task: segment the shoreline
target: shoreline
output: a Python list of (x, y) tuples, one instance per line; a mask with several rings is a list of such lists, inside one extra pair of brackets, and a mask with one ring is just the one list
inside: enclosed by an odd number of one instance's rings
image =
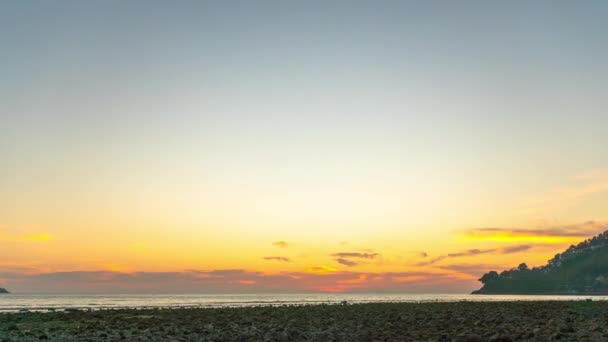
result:
[(167, 305), (118, 306), (90, 304), (86, 305), (42, 306), (24, 306), (0, 307), (0, 314), (31, 313), (70, 312), (84, 312), (130, 310), (163, 310), (186, 309), (216, 309), (229, 308), (233, 309), (244, 308), (269, 307), (294, 307), (307, 306), (340, 305), (389, 304), (415, 304), (438, 303), (494, 303), (496, 304), (514, 302), (566, 302), (589, 301), (604, 301), (608, 302), (608, 298), (599, 299), (585, 298), (588, 297), (608, 297), (605, 295), (557, 295), (552, 294), (536, 295), (488, 294), (479, 294), (478, 298), (495, 295), (508, 296), (534, 296), (545, 297), (558, 296), (563, 298), (557, 299), (544, 299), (540, 300), (536, 299), (520, 298), (506, 298), (486, 300), (470, 300), (466, 299), (452, 300), (439, 299), (412, 301), (389, 300), (381, 301), (374, 300), (364, 301), (363, 300), (355, 301), (340, 300), (336, 301), (264, 301), (238, 302), (214, 302), (203, 304), (188, 303)]
[(0, 340), (13, 341), (37, 341), (41, 339), (62, 341), (169, 340), (187, 341), (194, 340), (225, 341), (252, 340), (306, 341), (324, 341), (328, 340), (349, 341), (369, 340), (402, 341), (432, 340), (439, 341), (498, 341), (521, 340), (544, 341), (557, 339), (571, 341), (608, 339), (608, 322), (604, 319), (608, 314), (608, 305), (602, 301), (569, 301), (439, 302), (411, 303), (387, 303), (262, 306), (231, 308), (114, 309), (91, 311), (55, 312), (0, 313)]

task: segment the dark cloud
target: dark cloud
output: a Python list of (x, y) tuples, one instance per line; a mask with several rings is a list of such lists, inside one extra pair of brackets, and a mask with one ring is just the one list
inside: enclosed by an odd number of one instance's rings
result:
[(271, 244), (280, 248), (285, 248), (289, 246), (287, 245), (289, 245), (287, 241), (276, 241)]
[(530, 245), (517, 245), (513, 246), (509, 246), (501, 248), (485, 249), (471, 249), (459, 252), (450, 253), (436, 257), (427, 261), (417, 263), (416, 266), (426, 266), (431, 265), (443, 260), (450, 258), (456, 258), (472, 256), (487, 254), (511, 254), (531, 249), (534, 246)]
[(439, 266), (439, 268), (443, 269), (471, 275), (476, 277), (484, 274), (492, 270), (505, 268), (500, 266), (495, 265), (475, 264), (452, 264), (454, 265)]
[(530, 245), (520, 245), (516, 246), (504, 247), (502, 250), (503, 254), (508, 254), (515, 253), (531, 249), (533, 247)]
[(266, 256), (268, 257), (263, 257), (264, 260), (270, 260), (286, 262), (291, 262), (291, 260), (289, 258), (280, 256)]
[(360, 264), (360, 262), (351, 260), (349, 260), (353, 258), (358, 259), (374, 259), (380, 255), (378, 253), (374, 253), (370, 249), (370, 253), (350, 252), (345, 252), (335, 253), (330, 256), (336, 257), (335, 261), (339, 263), (348, 267), (352, 267), (356, 266)]
[(193, 272), (207, 274), (213, 276), (221, 277), (232, 276), (238, 276), (249, 273), (248, 271), (241, 269), (224, 269), (226, 270), (222, 270), (204, 271), (195, 271)]
[(380, 254), (376, 253), (368, 253), (348, 252), (343, 252), (339, 253), (335, 253), (331, 255), (339, 258), (356, 258), (371, 259), (375, 259)]
[(557, 226), (542, 228), (515, 228), (493, 227), (488, 227), (474, 228), (467, 231), (466, 233), (470, 235), (479, 236), (508, 235), (511, 236), (536, 236), (559, 237), (579, 237), (583, 238), (592, 236), (602, 232), (608, 229), (608, 224), (591, 221), (573, 225)]
[(427, 261), (420, 262), (415, 265), (417, 266), (424, 266), (431, 265), (442, 260), (447, 258), (449, 256), (445, 256), (445, 255), (443, 256), (439, 256), (434, 258)]
[(336, 261), (337, 262), (341, 264), (346, 266), (351, 267), (358, 265), (359, 263), (357, 262), (342, 258), (337, 258)]
[(476, 249), (470, 249), (465, 251), (456, 253), (450, 253), (446, 255), (451, 258), (456, 257), (472, 256), (477, 255), (491, 253), (496, 252), (496, 249), (488, 249), (484, 250)]

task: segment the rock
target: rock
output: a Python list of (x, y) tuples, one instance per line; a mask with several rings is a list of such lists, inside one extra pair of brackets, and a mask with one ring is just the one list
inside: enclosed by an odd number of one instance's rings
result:
[(575, 331), (571, 324), (566, 324), (561, 326), (560, 325), (559, 331), (563, 333), (570, 333)]
[(4, 288), (0, 288), (0, 294), (6, 294), (10, 293), (9, 291)]
[(467, 336), (466, 341), (469, 342), (482, 342), (485, 340), (482, 337), (476, 334), (471, 334)]
[(459, 334), (454, 340), (456, 342), (483, 342), (484, 340), (482, 337), (476, 334), (469, 334), (461, 333), (463, 334)]

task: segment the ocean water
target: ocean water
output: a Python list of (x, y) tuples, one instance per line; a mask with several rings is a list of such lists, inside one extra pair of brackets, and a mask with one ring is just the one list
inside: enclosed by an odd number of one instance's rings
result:
[(25, 309), (33, 311), (63, 310), (68, 308), (87, 309), (96, 310), (118, 308), (142, 308), (209, 307), (231, 307), (254, 306), (289, 305), (329, 304), (345, 301), (349, 303), (389, 302), (444, 302), (467, 301), (511, 301), (566, 300), (607, 300), (608, 296), (571, 296), (495, 295), (444, 294), (313, 294), (92, 294), (0, 294), (0, 312), (14, 312)]

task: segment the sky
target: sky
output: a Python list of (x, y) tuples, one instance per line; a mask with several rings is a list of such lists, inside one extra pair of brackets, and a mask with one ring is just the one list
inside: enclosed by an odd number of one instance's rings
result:
[(523, 262), (537, 267), (568, 246), (608, 229), (608, 99), (605, 86), (608, 82), (607, 2), (601, 1), (572, 2), (402, 1), (179, 1), (19, 1), (0, 4), (0, 284), (18, 292), (466, 292), (479, 287), (478, 278), (487, 271), (509, 269)]

